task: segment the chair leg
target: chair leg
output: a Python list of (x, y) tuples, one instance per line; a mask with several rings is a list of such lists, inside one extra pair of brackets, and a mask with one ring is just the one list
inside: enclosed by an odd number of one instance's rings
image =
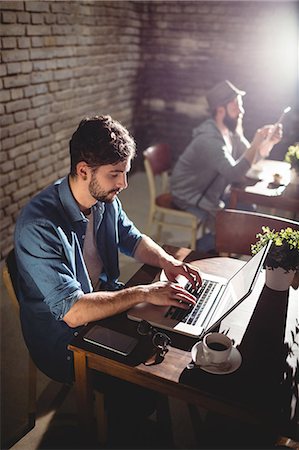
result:
[(148, 219), (147, 230), (147, 234), (150, 236), (152, 229), (153, 224), (154, 222), (155, 210), (152, 208), (150, 208)]
[(107, 417), (105, 412), (104, 395), (104, 394), (98, 391), (95, 391), (95, 404), (96, 414), (97, 430), (97, 434), (99, 443), (103, 445), (107, 442)]
[(192, 227), (191, 236), (191, 250), (196, 250), (197, 231), (198, 227), (196, 225), (196, 228)]
[(162, 224), (160, 223), (165, 221), (164, 220), (164, 214), (162, 213), (161, 212), (158, 219), (160, 222), (158, 222), (157, 226), (156, 237), (156, 241), (159, 243), (161, 240)]
[(159, 224), (157, 225), (156, 240), (159, 244), (161, 241), (162, 226)]

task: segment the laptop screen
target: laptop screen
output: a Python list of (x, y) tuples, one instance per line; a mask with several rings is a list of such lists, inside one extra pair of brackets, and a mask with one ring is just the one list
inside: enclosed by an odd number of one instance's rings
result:
[(243, 298), (246, 294), (252, 290), (252, 285), (256, 279), (255, 275), (256, 271), (260, 268), (260, 262), (263, 258), (263, 252), (259, 252), (259, 253), (248, 261), (245, 266), (244, 270), (240, 270), (233, 276), (229, 282), (230, 288), (233, 294), (233, 298), (237, 300)]
[(209, 323), (204, 324), (209, 328), (203, 333), (206, 334), (212, 328), (218, 324), (220, 320), (227, 316), (238, 304), (250, 294), (258, 278), (258, 273), (259, 273), (269, 249), (271, 243), (270, 243), (262, 249), (248, 261), (246, 263), (228, 282), (222, 299), (213, 314)]

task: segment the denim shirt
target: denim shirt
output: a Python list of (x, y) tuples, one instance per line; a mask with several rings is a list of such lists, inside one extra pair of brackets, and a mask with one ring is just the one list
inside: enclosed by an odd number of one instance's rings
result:
[[(58, 381), (69, 382), (73, 380), (73, 363), (72, 352), (66, 348), (80, 328), (70, 328), (62, 319), (76, 301), (86, 293), (92, 292), (92, 287), (83, 257), (83, 246), (88, 220), (81, 212), (71, 192), (67, 178), (63, 178), (47, 188), (32, 199), (22, 210), (15, 227), (15, 252), (19, 278), (17, 282), (17, 294), (20, 304), (20, 314), (23, 334), (30, 353), (35, 363), (46, 375)], [(122, 286), (118, 281), (119, 271), (118, 251), (132, 257), (141, 238), (141, 234), (122, 209), (120, 201), (117, 197), (111, 204), (99, 202), (93, 207), (94, 227), (97, 246), (103, 263), (103, 269), (100, 277), (102, 290), (116, 290)]]

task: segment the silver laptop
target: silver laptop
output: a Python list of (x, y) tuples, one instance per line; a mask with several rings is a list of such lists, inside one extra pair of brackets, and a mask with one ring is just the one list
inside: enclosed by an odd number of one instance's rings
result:
[(202, 286), (198, 288), (198, 292), (194, 292), (190, 282), (186, 282), (186, 277), (180, 277), (177, 281), (186, 289), (198, 298), (197, 303), (188, 310), (172, 306), (159, 306), (146, 303), (140, 303), (128, 310), (127, 314), (128, 318), (137, 321), (145, 320), (157, 327), (195, 337), (201, 337), (216, 326), (251, 293), (256, 282), (266, 256), (270, 248), (271, 242), (263, 248), (255, 255), (239, 270), (228, 280), (208, 274), (202, 274), (203, 281)]

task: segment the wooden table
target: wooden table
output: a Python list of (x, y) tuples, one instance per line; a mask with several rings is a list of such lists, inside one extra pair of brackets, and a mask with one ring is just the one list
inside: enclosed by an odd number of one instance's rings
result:
[[(270, 208), (276, 210), (288, 211), (294, 213), (294, 216), (299, 213), (299, 186), (290, 183), (290, 165), (285, 162), (270, 160), (263, 160), (252, 167), (251, 171), (255, 172), (261, 179), (257, 180), (246, 178), (243, 183), (236, 184), (231, 187), (231, 192), (229, 208), (236, 209), (237, 203), (254, 204)], [(272, 183), (274, 174), (281, 174), (281, 186), (275, 187)]]
[[(223, 414), (253, 424), (262, 424), (278, 434), (287, 434), (294, 420), (294, 412), (297, 407), (298, 389), (295, 379), (295, 373), (298, 368), (298, 292), (291, 288), (289, 292), (272, 291), (264, 285), (264, 277), (262, 273), (254, 292), (221, 323), (221, 330), (226, 330), (229, 336), (234, 339), (242, 357), (241, 367), (234, 373), (222, 376), (207, 373), (197, 369), (187, 371), (186, 366), (191, 360), (190, 350), (197, 340), (188, 337), (170, 333), (172, 340), (172, 345), (163, 362), (157, 365), (147, 366), (140, 361), (133, 364), (111, 358), (83, 340), (82, 336), (92, 324), (88, 325), (86, 331), (77, 336), (69, 347), (74, 353), (76, 388), (81, 423), (89, 434), (91, 430), (92, 418), (92, 389), (90, 381), (90, 368), (154, 390), (165, 395), (175, 397), (190, 403), (202, 406), (208, 410)], [(166, 247), (167, 251), (180, 260), (193, 261), (203, 270), (228, 277), (245, 263), (241, 261), (228, 258), (216, 258), (202, 259), (189, 249)], [(105, 325), (132, 335), (136, 332), (136, 323), (127, 319), (124, 314), (100, 322)], [(152, 282), (160, 271), (144, 264), (126, 285), (130, 286)]]

